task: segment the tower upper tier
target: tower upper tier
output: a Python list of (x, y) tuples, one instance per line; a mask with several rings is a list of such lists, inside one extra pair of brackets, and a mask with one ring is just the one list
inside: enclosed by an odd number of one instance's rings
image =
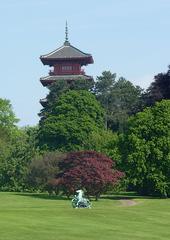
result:
[(93, 58), (91, 54), (85, 53), (76, 48), (69, 43), (69, 41), (65, 41), (63, 45), (55, 50), (47, 54), (39, 56), (43, 64), (46, 65), (53, 66), (56, 64), (64, 62), (71, 63), (79, 63), (81, 66), (93, 63)]

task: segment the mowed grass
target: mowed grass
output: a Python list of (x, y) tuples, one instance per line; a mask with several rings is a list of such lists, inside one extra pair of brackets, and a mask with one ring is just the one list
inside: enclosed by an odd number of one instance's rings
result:
[(124, 206), (121, 201), (117, 199), (101, 199), (97, 202), (93, 201), (92, 209), (72, 209), (70, 200), (62, 199), (58, 199), (54, 197), (49, 197), (44, 194), (30, 194), (8, 193), (0, 193), (0, 240), (78, 240), (96, 240), (94, 239), (103, 240), (153, 240), (170, 240), (170, 199), (152, 199), (140, 198), (132, 199), (138, 204), (131, 206)]

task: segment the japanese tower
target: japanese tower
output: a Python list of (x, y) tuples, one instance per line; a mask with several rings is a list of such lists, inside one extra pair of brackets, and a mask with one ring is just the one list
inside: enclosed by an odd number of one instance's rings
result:
[[(49, 71), (49, 75), (45, 77), (41, 77), (40, 80), (42, 84), (42, 85), (47, 87), (53, 83), (59, 80), (63, 80), (68, 82), (69, 83), (80, 79), (88, 81), (93, 81), (93, 77), (86, 75), (82, 67), (83, 66), (94, 63), (93, 62), (93, 58), (91, 54), (88, 54), (83, 52), (71, 45), (68, 39), (68, 31), (67, 24), (66, 22), (65, 37), (65, 41), (63, 45), (55, 50), (47, 54), (43, 55), (40, 56), (40, 59), (44, 65), (48, 65), (53, 68)], [(42, 99), (41, 98), (40, 103), (44, 106), (46, 102), (46, 99)]]

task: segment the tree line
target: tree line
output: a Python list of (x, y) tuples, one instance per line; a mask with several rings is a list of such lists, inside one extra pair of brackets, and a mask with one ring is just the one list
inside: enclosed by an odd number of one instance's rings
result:
[(116, 74), (109, 71), (104, 71), (101, 76), (98, 76), (95, 82), (80, 80), (70, 83), (61, 80), (50, 86), (46, 104), (39, 114), (41, 120), (37, 126), (20, 128), (16, 126), (18, 121), (8, 100), (0, 98), (0, 191), (47, 191), (51, 193), (70, 195), (78, 188), (83, 188), (88, 195), (94, 195), (97, 200), (100, 194), (108, 191), (133, 190), (146, 195), (169, 196), (170, 192), (170, 74), (170, 66), (167, 72), (157, 74), (148, 89), (144, 90), (138, 86), (134, 86), (131, 82), (122, 77), (117, 78)]

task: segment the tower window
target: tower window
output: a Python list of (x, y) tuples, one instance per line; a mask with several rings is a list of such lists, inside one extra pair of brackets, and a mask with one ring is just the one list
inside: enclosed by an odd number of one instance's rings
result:
[(62, 71), (71, 71), (72, 70), (72, 66), (62, 66)]

